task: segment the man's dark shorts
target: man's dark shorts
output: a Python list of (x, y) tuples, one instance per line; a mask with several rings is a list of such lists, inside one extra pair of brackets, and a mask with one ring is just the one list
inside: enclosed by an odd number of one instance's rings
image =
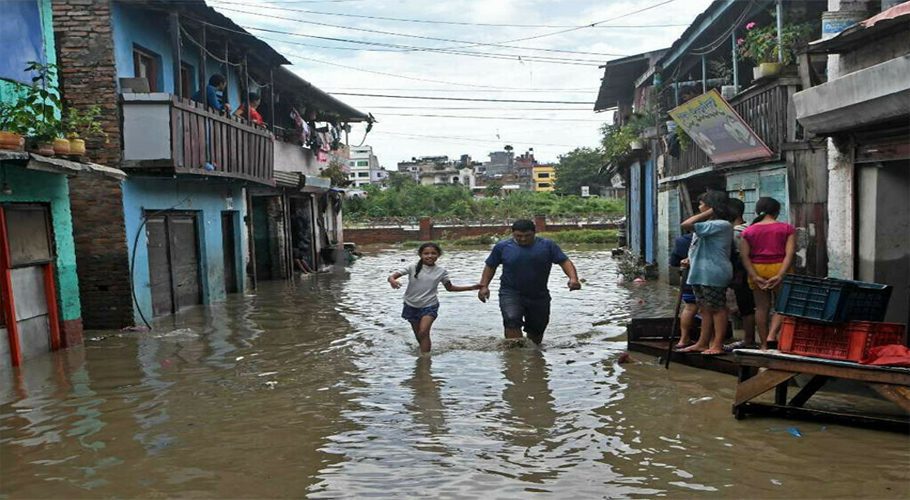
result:
[(524, 329), (530, 339), (537, 343), (541, 342), (549, 321), (551, 297), (548, 292), (539, 295), (529, 296), (510, 289), (501, 288), (499, 292), (499, 302), (504, 328), (517, 329)]
[(407, 304), (404, 304), (401, 317), (412, 323), (420, 322), (421, 318), (425, 316), (430, 316), (434, 318), (438, 318), (439, 303), (434, 304), (434, 305), (422, 308), (413, 307)]

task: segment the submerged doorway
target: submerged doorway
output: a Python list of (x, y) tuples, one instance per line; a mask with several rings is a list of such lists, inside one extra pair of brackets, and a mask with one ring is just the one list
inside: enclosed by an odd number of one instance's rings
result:
[(146, 222), (148, 241), (148, 257), (153, 315), (157, 316), (175, 313), (185, 307), (202, 303), (197, 216), (192, 212), (174, 212), (153, 215)]

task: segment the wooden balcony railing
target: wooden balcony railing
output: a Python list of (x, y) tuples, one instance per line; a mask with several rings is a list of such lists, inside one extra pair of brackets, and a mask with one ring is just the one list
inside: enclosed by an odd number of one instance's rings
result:
[(124, 166), (128, 168), (143, 168), (172, 171), (176, 173), (209, 175), (241, 179), (268, 184), (273, 184), (274, 160), (273, 136), (267, 130), (255, 127), (246, 121), (214, 112), (195, 102), (166, 94), (123, 94), (124, 136)]
[[(768, 161), (779, 160), (785, 144), (803, 140), (803, 132), (795, 117), (791, 100), (793, 93), (799, 90), (799, 80), (791, 77), (782, 77), (763, 84), (754, 86), (740, 93), (731, 100), (730, 104), (756, 134), (772, 151), (775, 155)], [(711, 165), (710, 158), (693, 142), (685, 151), (681, 151), (678, 158), (670, 157), (663, 177), (678, 176)]]

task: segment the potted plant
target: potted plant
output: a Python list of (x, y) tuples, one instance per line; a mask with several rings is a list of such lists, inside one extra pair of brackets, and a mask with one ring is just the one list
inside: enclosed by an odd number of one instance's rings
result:
[(722, 59), (714, 59), (707, 62), (710, 77), (721, 80), (721, 95), (728, 100), (733, 98), (738, 91), (738, 87), (731, 85), (733, 74), (732, 66)]
[(812, 26), (808, 23), (786, 23), (782, 26), (781, 35), (781, 45), (778, 44), (776, 24), (772, 23), (764, 26), (758, 26), (755, 21), (751, 21), (745, 25), (746, 33), (745, 37), (739, 38), (737, 42), (739, 53), (743, 58), (750, 60), (757, 64), (753, 71), (753, 76), (757, 79), (776, 75), (780, 73), (782, 66), (794, 64), (798, 48), (807, 43), (812, 32)]
[(100, 105), (94, 105), (81, 112), (73, 107), (69, 107), (64, 120), (65, 128), (70, 144), (70, 154), (78, 156), (84, 155), (86, 151), (85, 146), (85, 140), (94, 137), (102, 137), (106, 140), (107, 136), (98, 120), (101, 114), (101, 109)]
[(16, 103), (12, 103), (0, 102), (0, 149), (8, 150), (21, 151), (24, 147), (24, 138), (23, 133), (27, 132), (27, 118), (22, 107), (17, 106)]
[(24, 90), (15, 104), (20, 114), (18, 119), (21, 125), (21, 130), (27, 134), (30, 149), (42, 154), (51, 156), (55, 154), (55, 143), (59, 151), (69, 153), (69, 144), (67, 140), (61, 138), (62, 132), (62, 125), (58, 114), (61, 107), (59, 92), (49, 84), (56, 74), (56, 66), (52, 64), (46, 64), (30, 61), (24, 71), (35, 73), (31, 85)]

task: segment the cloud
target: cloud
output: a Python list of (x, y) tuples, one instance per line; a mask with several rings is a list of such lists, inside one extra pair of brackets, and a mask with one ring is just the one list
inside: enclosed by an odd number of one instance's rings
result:
[[(584, 1), (450, 0), (442, 2), (373, 0), (324, 4), (269, 4), (263, 1), (249, 1), (241, 5), (210, 2), (213, 6), (242, 26), (254, 26), (306, 35), (429, 48), (455, 48), (484, 55), (479, 57), (414, 50), (390, 52), (391, 48), (253, 31), (290, 59), (295, 72), (326, 91), (477, 98), (594, 102), (603, 72), (596, 66), (619, 56), (548, 52), (516, 48), (527, 47), (629, 55), (669, 46), (685, 28), (587, 28), (526, 41), (502, 43), (511, 47), (473, 45), (479, 43), (495, 43), (559, 31), (566, 28), (525, 28), (414, 23), (305, 13), (278, 8), (347, 14), (474, 23), (529, 24), (580, 26), (637, 10), (659, 0), (649, 0), (648, 4), (632, 1), (588, 2)], [(422, 101), (338, 95), (340, 99), (364, 112), (371, 112), (380, 120), (364, 143), (372, 145), (382, 164), (394, 170), (396, 162), (416, 156), (469, 154), (479, 161), (508, 142), (519, 152), (533, 147), (538, 158), (549, 162), (575, 147), (593, 147), (599, 143), (599, 127), (611, 114), (594, 114), (592, 105), (581, 106), (457, 101)], [(679, 0), (649, 11), (614, 21), (607, 25), (686, 24), (707, 7), (711, 0)], [(433, 83), (421, 79), (494, 87), (513, 87), (519, 89), (574, 89), (569, 91), (526, 92)], [(590, 61), (580, 65), (552, 64), (533, 60), (533, 56)], [(500, 117), (523, 117), (531, 120), (437, 118), (424, 115), (450, 115)], [(385, 73), (381, 75), (329, 65), (304, 58)], [(351, 135), (351, 143), (358, 144), (364, 131), (361, 125)], [(352, 28), (400, 33), (412, 37), (356, 31)], [(231, 12), (225, 8), (237, 9), (275, 17)], [(483, 109), (447, 110), (442, 107), (474, 107)], [(445, 38), (456, 42), (424, 39), (415, 37)], [(422, 114), (418, 117), (402, 117), (395, 114)], [(554, 112), (529, 108), (560, 108)], [(540, 121), (549, 118), (580, 121)], [(337, 49), (307, 47), (299, 44), (315, 45)], [(323, 26), (310, 23), (334, 24), (342, 27)], [(342, 46), (360, 50), (339, 50)]]

